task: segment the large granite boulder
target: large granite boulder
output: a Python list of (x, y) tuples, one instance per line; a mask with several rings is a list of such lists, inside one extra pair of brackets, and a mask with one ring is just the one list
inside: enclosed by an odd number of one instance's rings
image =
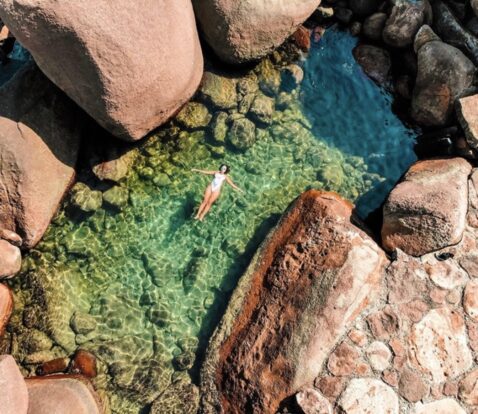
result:
[(354, 225), (353, 206), (335, 194), (311, 190), (301, 195), (291, 206), (263, 243), (234, 292), (225, 315), (210, 342), (201, 372), (202, 413), (275, 413), (282, 400), (310, 384), (319, 373), (328, 355), (345, 331), (375, 298), (380, 286), (383, 268), (387, 261), (383, 252), (368, 235)]
[(78, 155), (80, 136), (77, 119), (78, 113), (75, 105), (32, 64), (25, 66), (6, 84), (0, 90), (0, 156), (2, 173), (0, 177), (0, 227), (14, 231), (23, 237), (23, 248), (31, 248), (39, 241), (56, 211), (63, 196), (73, 179), (75, 173), (74, 169)]
[(203, 60), (191, 2), (187, 0), (178, 0), (166, 2), (147, 1), (140, 4), (125, 0), (95, 0), (58, 2), (54, 0), (0, 0), (0, 16), (15, 34), (17, 38), (31, 53), (42, 71), (100, 124), (116, 136), (126, 140), (137, 140), (172, 116), (195, 92), (202, 76)]
[(272, 0), (265, 2), (261, 0), (238, 1), (234, 0), (193, 0), (196, 15), (205, 38), (208, 43), (222, 60), (228, 63), (236, 64), (258, 59), (266, 55), (286, 40), (297, 28), (303, 22), (312, 14), (319, 5), (322, 0)]
[(465, 160), (461, 158), (435, 159), (416, 162), (408, 171), (402, 180), (391, 192), (383, 208), (383, 216), (382, 239), (384, 247), (389, 251), (398, 248), (411, 255), (418, 256), (458, 243), (461, 239), (465, 228), (468, 205), (468, 178), (471, 172), (471, 165)]
[(441, 41), (435, 39), (431, 36), (426, 36), (429, 41), (423, 40), (423, 30), (416, 35), (421, 38), (420, 42), (416, 42), (416, 47), (420, 46), (417, 51), (418, 57), (418, 72), (412, 99), (412, 117), (420, 124), (426, 126), (442, 126), (448, 123), (453, 112), (455, 100), (461, 96), (473, 86), (476, 69), (472, 62), (458, 49)]
[(10, 318), (11, 314), (13, 310), (13, 296), (11, 291), (5, 284), (0, 284), (0, 337), (2, 336)]
[(0, 358), (0, 412), (7, 414), (27, 414), (28, 410), (28, 392), (22, 375), (12, 356), (10, 355), (1, 355)]
[(57, 375), (53, 376), (28, 378), (25, 380), (27, 385), (29, 397), (29, 405), (28, 414), (50, 414), (54, 413), (69, 414), (103, 414), (103, 406), (98, 396), (89, 382), (84, 377), (73, 375)]

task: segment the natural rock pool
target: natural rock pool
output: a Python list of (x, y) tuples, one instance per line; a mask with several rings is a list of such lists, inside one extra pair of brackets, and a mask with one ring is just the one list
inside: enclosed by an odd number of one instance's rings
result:
[[(366, 77), (351, 54), (357, 40), (345, 32), (330, 28), (320, 41), (314, 41), (309, 56), (296, 62), (305, 73), (303, 83), (295, 89), (285, 74), (288, 63), (278, 54), (239, 74), (229, 73), (226, 81), (240, 91), (235, 98), (234, 109), (220, 108), (217, 100), (198, 97), (196, 101), (208, 104), (209, 113), (170, 123), (133, 150), (137, 157), (132, 170), (116, 189), (113, 197), (121, 208), (113, 208), (105, 201), (102, 207), (90, 214), (78, 213), (67, 199), (42, 241), (27, 257), (21, 277), (15, 280), (15, 313), (10, 324), (10, 332), (15, 332), (13, 353), (26, 369), (34, 369), (37, 362), (69, 354), (79, 347), (93, 352), (99, 358), (100, 372), (95, 381), (96, 388), (107, 391), (113, 413), (137, 413), (170, 384), (172, 379), (189, 375), (196, 381), (198, 364), (233, 289), (258, 245), (290, 202), (308, 187), (333, 190), (356, 203), (362, 217), (380, 206), (393, 184), (414, 160), (413, 145), (415, 132), (404, 125), (391, 110), (392, 97)], [(231, 178), (247, 192), (242, 195), (227, 187), (203, 223), (191, 219), (210, 178), (189, 172), (191, 168), (216, 169), (223, 161), (231, 166)], [(240, 120), (259, 94), (263, 103), (247, 113), (257, 126), (255, 142), (243, 151), (233, 147), (234, 138), (220, 138), (220, 119), (227, 117), (230, 124)], [(104, 191), (105, 187), (83, 172), (78, 178), (94, 189)], [(215, 135), (207, 125), (211, 115), (218, 126)]]

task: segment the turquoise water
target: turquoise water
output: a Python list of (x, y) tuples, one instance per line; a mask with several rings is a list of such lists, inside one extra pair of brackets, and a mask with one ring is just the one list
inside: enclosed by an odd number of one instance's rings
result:
[[(258, 245), (286, 207), (295, 197), (308, 188), (331, 189), (352, 200), (358, 200), (362, 215), (377, 208), (386, 195), (387, 188), (414, 159), (412, 149), (414, 133), (401, 123), (391, 111), (391, 98), (364, 75), (353, 59), (351, 52), (356, 40), (349, 35), (332, 29), (313, 47), (310, 56), (296, 61), (306, 72), (302, 85), (292, 88), (284, 76), (290, 61), (284, 53), (277, 53), (251, 70), (228, 74), (228, 84), (244, 92), (235, 97), (233, 108), (220, 110), (217, 101), (196, 96), (195, 101), (207, 104), (207, 110), (195, 127), (184, 128), (185, 121), (174, 120), (131, 151), (136, 157), (132, 170), (117, 186), (125, 202), (114, 209), (103, 200), (103, 206), (90, 213), (80, 212), (69, 196), (40, 244), (25, 260), (23, 274), (14, 282), (16, 308), (9, 330), (16, 335), (15, 355), (31, 374), (39, 361), (70, 354), (79, 347), (93, 351), (99, 359), (99, 373), (94, 385), (109, 398), (113, 413), (137, 413), (180, 377), (197, 381), (197, 369), (211, 333), (220, 318), (232, 291)], [(211, 177), (190, 173), (191, 167), (214, 170), (224, 161), (231, 166), (231, 178), (247, 192), (242, 196), (227, 186), (203, 223), (191, 220)], [(231, 136), (235, 120), (253, 119), (254, 138), (247, 148), (238, 149), (237, 139)], [(78, 178), (93, 190), (102, 192), (105, 201), (109, 186), (101, 183), (86, 168)], [(226, 113), (228, 134), (225, 140), (214, 134), (209, 119), (218, 117), (219, 112)], [(258, 96), (267, 103), (254, 112), (249, 106)], [(72, 329), (79, 324), (85, 329)], [(173, 409), (165, 406), (165, 414)]]

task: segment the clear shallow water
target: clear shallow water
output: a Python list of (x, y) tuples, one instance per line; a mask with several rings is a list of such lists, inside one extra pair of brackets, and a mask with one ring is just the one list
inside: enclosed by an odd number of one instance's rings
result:
[[(413, 136), (390, 111), (390, 98), (365, 77), (353, 60), (351, 51), (356, 41), (347, 34), (329, 30), (321, 42), (315, 44), (309, 58), (302, 62), (306, 75), (302, 86), (287, 95), (274, 95), (276, 108), (270, 125), (258, 129), (256, 144), (243, 153), (215, 141), (209, 128), (189, 132), (172, 122), (140, 146), (134, 168), (120, 186), (128, 193), (128, 204), (120, 212), (104, 207), (89, 215), (79, 214), (66, 202), (42, 241), (25, 261), (25, 273), (15, 282), (16, 308), (10, 329), (16, 333), (15, 355), (32, 371), (36, 361), (69, 354), (79, 347), (93, 351), (99, 359), (100, 374), (95, 380), (96, 387), (107, 392), (113, 411), (119, 413), (136, 413), (155, 398), (175, 379), (197, 374), (197, 367), (211, 333), (221, 316), (230, 294), (259, 243), (294, 197), (310, 187), (334, 190), (352, 200), (361, 199), (360, 211), (365, 213), (377, 207), (386, 195), (386, 187), (398, 177), (413, 159)], [(216, 169), (223, 161), (232, 166), (231, 177), (247, 194), (240, 195), (227, 186), (203, 224), (191, 219), (210, 178), (191, 173), (190, 168)], [(261, 84), (273, 78), (287, 61), (271, 66), (270, 62), (246, 73), (233, 75)], [(69, 326), (75, 316), (93, 322), (94, 330), (76, 335)], [(86, 174), (79, 177), (93, 187), (100, 186)], [(166, 173), (168, 180), (160, 184), (156, 178)], [(217, 111), (212, 104), (208, 106), (212, 115)], [(372, 197), (362, 197), (373, 191), (377, 193)]]

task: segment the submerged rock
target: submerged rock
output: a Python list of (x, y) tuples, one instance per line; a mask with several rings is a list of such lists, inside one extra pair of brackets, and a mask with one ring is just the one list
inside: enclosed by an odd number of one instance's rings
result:
[(71, 201), (72, 205), (81, 210), (85, 212), (93, 212), (97, 210), (101, 207), (103, 201), (102, 197), (102, 193), (100, 191), (92, 190), (85, 184), (79, 181), (71, 190)]
[(292, 204), (276, 227), (268, 236), (236, 288), (226, 312), (210, 343), (201, 373), (202, 407), (205, 412), (215, 412), (220, 409), (232, 413), (275, 413), (282, 400), (298, 391), (318, 375), (327, 357), (347, 328), (377, 295), (386, 258), (378, 246), (361, 230), (352, 224), (352, 206), (335, 194), (310, 190), (302, 195)]
[(471, 165), (465, 160), (461, 158), (451, 158), (420, 161), (414, 164), (405, 175), (402, 182), (395, 187), (390, 194), (383, 208), (383, 216), (382, 239), (384, 247), (388, 250), (400, 249), (411, 255), (418, 256), (458, 243), (461, 239), (465, 227), (468, 204), (468, 177), (471, 172)]
[(211, 120), (211, 116), (206, 106), (200, 103), (196, 102), (190, 102), (186, 104), (176, 117), (177, 122), (178, 122), (188, 129), (192, 129), (203, 128), (207, 126)]
[(281, 0), (273, 0), (266, 2), (259, 0), (254, 0), (243, 2), (232, 0), (192, 0), (198, 21), (207, 42), (218, 56), (225, 62), (235, 64), (255, 60), (267, 55), (286, 40), (297, 28), (303, 22), (311, 15), (320, 4), (321, 0), (289, 0), (285, 2)]
[(459, 50), (452, 46), (437, 40), (425, 42), (418, 50), (418, 72), (412, 99), (412, 116), (419, 124), (427, 126), (442, 126), (448, 123), (453, 112), (455, 100), (473, 85), (476, 69), (472, 62)]
[(119, 186), (114, 186), (108, 190), (103, 193), (103, 200), (108, 204), (118, 209), (121, 209), (127, 205), (129, 197), (129, 193), (127, 188)]
[(78, 154), (80, 135), (77, 121), (78, 113), (72, 103), (32, 64), (26, 65), (5, 85), (0, 90), (0, 156), (2, 160), (2, 175), (0, 179), (0, 227), (14, 231), (23, 238), (23, 247), (28, 249), (36, 245), (47, 228), (75, 174), (74, 169)]
[(356, 60), (361, 66), (366, 74), (373, 80), (380, 85), (384, 85), (388, 83), (390, 76), (391, 64), (391, 60), (389, 52), (382, 48), (375, 46), (362, 44), (353, 49), (353, 54)]
[(233, 121), (232, 125), (228, 133), (227, 138), (228, 142), (235, 148), (239, 150), (243, 151), (251, 147), (254, 143), (256, 139), (256, 128), (253, 122), (246, 118), (240, 118)]
[(272, 121), (272, 116), (274, 112), (274, 106), (275, 102), (273, 98), (270, 98), (260, 93), (256, 95), (256, 96), (251, 105), (249, 112), (252, 118), (256, 121), (262, 124), (270, 124)]
[(199, 388), (192, 384), (183, 380), (172, 384), (152, 403), (150, 414), (196, 414), (199, 403)]
[(28, 378), (25, 380), (27, 385), (29, 398), (28, 414), (50, 414), (54, 413), (71, 414), (103, 414), (103, 408), (98, 396), (89, 382), (84, 377), (71, 375), (55, 375), (57, 376)]
[(99, 157), (95, 152), (89, 161), (93, 172), (96, 177), (101, 180), (106, 180), (116, 182), (120, 181), (126, 177), (137, 156), (137, 151), (130, 149), (124, 149), (117, 146), (108, 146), (103, 157)]
[[(1, 0), (0, 5), (0, 15), (22, 44), (28, 49), (43, 72), (101, 125), (115, 136), (127, 140), (139, 139), (172, 116), (194, 93), (202, 77), (203, 61), (194, 15), (190, 1), (181, 0), (165, 3), (152, 3), (147, 7), (138, 9), (136, 4), (126, 0), (106, 1), (67, 2), (59, 4), (54, 0), (30, 0), (19, 3), (12, 0)], [(108, 25), (104, 20), (108, 15)]]
[(29, 406), (28, 391), (22, 375), (15, 361), (11, 355), (0, 355), (0, 382), (1, 386), (0, 401), (1, 412), (7, 414), (27, 414)]
[(206, 71), (203, 77), (200, 92), (206, 100), (215, 106), (221, 109), (231, 109), (237, 107), (237, 99), (236, 84), (235, 80), (212, 72)]

